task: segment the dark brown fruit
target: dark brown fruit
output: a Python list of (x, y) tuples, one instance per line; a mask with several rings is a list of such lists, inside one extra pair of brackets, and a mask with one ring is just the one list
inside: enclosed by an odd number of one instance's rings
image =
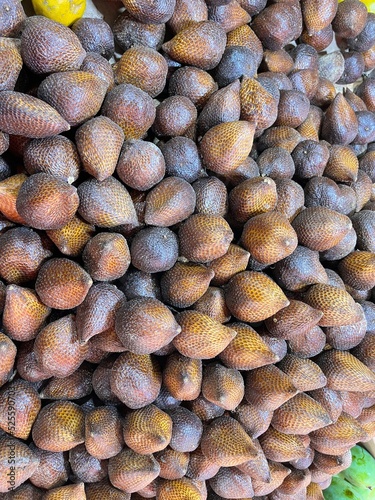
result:
[(284, 178), (291, 179), (295, 172), (295, 168), (292, 156), (287, 151), (282, 148), (269, 148), (260, 154), (257, 159), (260, 175), (263, 177), (267, 176), (275, 180)]
[(27, 18), (22, 5), (17, 1), (10, 1), (12, 2), (2, 4), (3, 14), (1, 19), (0, 28), (0, 37), (12, 37), (18, 35), (21, 29), (23, 22)]
[(140, 139), (144, 137), (154, 121), (156, 113), (154, 104), (152, 98), (145, 92), (131, 84), (122, 84), (117, 86), (109, 92), (104, 101), (102, 109), (102, 114), (106, 116), (119, 125), (123, 130), (126, 140), (133, 139)]
[(163, 56), (155, 50), (149, 47), (139, 45), (132, 47), (125, 51), (119, 61), (115, 64), (114, 68), (115, 80), (117, 84), (125, 83), (134, 85), (144, 91), (148, 93), (151, 97), (155, 97), (161, 93), (166, 83), (166, 79), (168, 68), (167, 63)]
[(83, 368), (78, 368), (74, 373), (67, 377), (61, 378), (54, 377), (49, 380), (40, 393), (40, 398), (45, 399), (58, 400), (62, 399), (75, 400), (80, 399), (89, 395), (92, 393), (92, 372)]
[[(15, 489), (28, 479), (36, 470), (39, 463), (39, 459), (26, 444), (6, 434), (0, 437), (0, 492), (4, 493), (9, 492), (9, 485)], [(10, 455), (13, 459), (12, 464), (9, 464), (9, 459)], [(11, 470), (10, 466), (14, 467)]]
[(4, 132), (32, 138), (42, 138), (51, 136), (69, 130), (71, 125), (52, 107), (41, 99), (18, 92), (12, 91), (2, 91), (0, 97), (0, 129)]
[(289, 126), (294, 128), (298, 127), (307, 118), (310, 106), (309, 100), (304, 93), (298, 90), (280, 90), (280, 98), (278, 106), (278, 113), (275, 125), (281, 126), (282, 125)]
[(158, 462), (160, 466), (160, 470), (159, 477), (165, 479), (179, 479), (185, 476), (189, 464), (190, 454), (188, 453), (179, 452), (167, 447), (166, 449), (160, 452), (156, 453), (155, 457)]
[(202, 263), (208, 262), (220, 257), (226, 253), (233, 238), (233, 233), (229, 225), (223, 217), (203, 214), (196, 214), (189, 217), (179, 229), (180, 247), (180, 251), (183, 256), (192, 261)]
[(187, 66), (177, 69), (169, 80), (169, 85), (168, 90), (170, 95), (182, 95), (187, 97), (196, 105), (197, 109), (201, 109), (208, 100), (212, 93), (217, 90), (218, 86), (210, 74), (199, 68)]
[(50, 308), (44, 305), (33, 290), (12, 284), (7, 286), (6, 293), (5, 302), (2, 321), (5, 332), (13, 339), (21, 341), (26, 341), (35, 338), (38, 332), (51, 312)]
[(181, 31), (171, 40), (163, 44), (162, 48), (171, 58), (179, 62), (205, 70), (213, 69), (219, 62), (224, 52), (226, 41), (225, 30), (216, 23), (212, 21), (203, 21), (188, 26)]
[(80, 170), (80, 158), (78, 154), (77, 149), (73, 142), (63, 136), (58, 135), (53, 137), (41, 139), (35, 139), (29, 142), (25, 148), (24, 153), (24, 162), (25, 168), (28, 174), (34, 174), (40, 172), (44, 172), (55, 176), (70, 184), (77, 180)]
[(180, 334), (175, 337), (173, 344), (182, 355), (197, 359), (210, 359), (216, 356), (227, 347), (231, 340), (235, 337), (236, 333), (233, 329), (227, 327), (212, 319), (205, 314), (195, 311), (183, 311), (175, 317), (182, 329)]
[(322, 130), (322, 138), (333, 144), (339, 144), (346, 145), (353, 141), (358, 132), (358, 121), (354, 111), (341, 93), (338, 93), (333, 101), (328, 108), (323, 119)]
[(78, 211), (83, 218), (90, 223), (102, 227), (113, 227), (122, 224), (137, 224), (137, 218), (133, 202), (125, 186), (113, 177), (109, 177), (101, 182), (95, 179), (85, 181), (79, 185), (78, 192), (80, 203)]
[(165, 36), (165, 24), (157, 24), (141, 22), (127, 12), (128, 11), (123, 12), (116, 18), (112, 27), (114, 37), (116, 42), (124, 52), (135, 45), (139, 45), (149, 47), (159, 51)]
[(92, 238), (87, 244), (82, 255), (84, 266), (92, 278), (97, 281), (111, 281), (119, 278), (123, 276), (127, 270), (130, 264), (130, 252), (125, 238), (120, 233), (99, 233)]
[(375, 16), (373, 12), (369, 12), (367, 16), (366, 24), (360, 33), (356, 36), (347, 40), (347, 43), (350, 49), (361, 52), (369, 50), (373, 46), (375, 38), (374, 31), (375, 20)]
[(106, 83), (98, 76), (92, 73), (85, 71), (70, 71), (66, 72), (54, 73), (46, 78), (40, 85), (38, 89), (38, 97), (45, 101), (58, 111), (61, 115), (72, 127), (80, 124), (96, 115), (101, 107), (106, 93), (107, 87)]
[(37, 487), (49, 490), (50, 489), (64, 485), (68, 479), (68, 469), (69, 465), (67, 460), (63, 453), (64, 452), (53, 452), (40, 449), (33, 444), (31, 444), (30, 448), (40, 461), (37, 469), (30, 478), (30, 482)]
[(118, 411), (113, 407), (106, 406), (93, 409), (85, 416), (85, 445), (87, 450), (92, 456), (102, 460), (110, 458), (116, 455), (121, 451), (124, 442), (123, 440), (121, 420)]
[(81, 18), (74, 23), (71, 29), (78, 37), (84, 49), (88, 52), (94, 52), (100, 54), (108, 59), (112, 57), (114, 53), (114, 37), (111, 28), (103, 19), (93, 18)]
[(83, 167), (88, 173), (100, 181), (112, 175), (115, 170), (124, 139), (124, 134), (121, 128), (105, 116), (93, 118), (84, 124), (77, 130), (75, 138), (79, 154), (82, 161)]
[[(58, 401), (47, 405), (40, 411), (32, 429), (32, 437), (35, 444), (41, 449), (50, 451), (59, 452), (69, 450), (81, 443), (84, 443), (84, 413), (82, 409), (74, 403), (67, 401)], [(54, 426), (50, 425), (53, 420)]]
[(152, 273), (166, 271), (175, 265), (178, 255), (178, 241), (176, 236), (170, 229), (163, 227), (148, 227), (138, 232), (132, 241), (130, 249), (132, 260), (132, 264), (137, 268), (143, 271)]
[(126, 349), (136, 354), (149, 354), (163, 347), (173, 340), (174, 337), (180, 333), (181, 328), (176, 322), (171, 312), (163, 303), (156, 299), (148, 297), (142, 297), (133, 299), (128, 302), (124, 302), (116, 312), (116, 333)]
[(165, 99), (156, 109), (156, 116), (153, 128), (157, 136), (180, 136), (188, 134), (190, 129), (195, 124), (197, 117), (197, 111), (195, 106), (187, 97), (181, 96), (172, 96)]
[(247, 474), (236, 468), (228, 467), (222, 467), (216, 475), (211, 479), (209, 481), (210, 486), (217, 495), (224, 495), (223, 499), (231, 494), (230, 498), (241, 495), (244, 498), (249, 498), (253, 496), (254, 492), (250, 475)]
[(252, 404), (248, 404), (245, 399), (245, 401), (241, 403), (233, 413), (233, 417), (240, 422), (246, 431), (256, 443), (255, 439), (265, 432), (268, 428), (270, 424), (272, 417), (273, 412), (265, 410), (258, 408)]
[(96, 458), (90, 455), (87, 451), (84, 444), (80, 444), (69, 451), (69, 461), (74, 480), (79, 481), (83, 481), (87, 483), (99, 481), (107, 476), (107, 463)]
[(57, 22), (42, 16), (33, 16), (28, 18), (22, 30), (21, 45), (21, 53), (24, 63), (35, 73), (53, 73), (61, 71), (65, 71), (78, 70), (80, 67), (86, 54), (77, 36), (67, 27)]
[(33, 230), (23, 227), (12, 228), (0, 235), (0, 244), (2, 251), (2, 257), (0, 260), (0, 276), (6, 281), (10, 283), (19, 285), (35, 279), (41, 266), (46, 259), (51, 256), (51, 252), (45, 248), (39, 235)]
[(289, 301), (280, 288), (266, 275), (259, 272), (245, 271), (234, 276), (229, 282), (225, 291), (225, 295), (227, 306), (235, 317), (242, 321), (251, 322), (257, 322), (271, 316), (281, 309), (289, 304)]
[(95, 75), (100, 78), (105, 85), (107, 93), (113, 88), (115, 84), (114, 75), (113, 69), (111, 65), (104, 57), (97, 53), (93, 52), (88, 52), (81, 66), (81, 71), (91, 73)]
[(202, 297), (207, 290), (211, 280), (214, 276), (213, 271), (200, 264), (176, 262), (172, 269), (164, 273), (161, 279), (161, 290), (163, 298), (167, 304), (181, 308), (189, 307)]
[(160, 392), (161, 384), (161, 371), (156, 359), (147, 354), (141, 355), (128, 352), (122, 354), (118, 357), (113, 365), (110, 380), (111, 389), (118, 398), (131, 409), (137, 409), (146, 406), (154, 401)]
[(164, 144), (160, 145), (165, 161), (166, 172), (170, 176), (176, 176), (182, 178), (190, 183), (194, 181), (198, 178), (202, 168), (201, 161), (196, 144), (190, 139), (186, 137), (182, 137), (178, 136), (171, 139)]
[(175, 0), (156, 0), (152, 6), (145, 0), (123, 0), (123, 3), (127, 11), (136, 19), (143, 23), (159, 24), (167, 22), (171, 17), (173, 13), (175, 5)]
[[(25, 180), (20, 189), (18, 195), (16, 205), (18, 212), (28, 225), (37, 229), (43, 229), (47, 230), (60, 229), (68, 223), (73, 217), (79, 205), (79, 200), (76, 188), (50, 174), (44, 173), (35, 173)], [(50, 209), (53, 205), (53, 210)]]
[(35, 285), (35, 289), (43, 303), (49, 307), (60, 309), (70, 309), (75, 307), (82, 303), (86, 296), (92, 284), (92, 279), (77, 263), (65, 258), (55, 258), (48, 261), (41, 267)]

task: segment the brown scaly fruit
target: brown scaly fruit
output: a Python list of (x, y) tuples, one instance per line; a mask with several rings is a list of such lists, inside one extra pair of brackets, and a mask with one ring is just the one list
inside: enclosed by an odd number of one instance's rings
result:
[[(4, 434), (0, 439), (0, 492), (4, 493), (9, 491), (9, 485), (14, 488), (16, 488), (24, 482), (34, 473), (37, 468), (39, 463), (39, 459), (25, 443), (6, 434)], [(14, 469), (10, 469), (9, 458), (11, 455), (14, 460), (13, 465)], [(10, 454), (12, 450), (12, 455)]]

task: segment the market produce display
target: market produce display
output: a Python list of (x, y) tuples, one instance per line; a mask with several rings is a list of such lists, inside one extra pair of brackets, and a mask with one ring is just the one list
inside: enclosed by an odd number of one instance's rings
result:
[(327, 500), (375, 498), (375, 461), (359, 444), (375, 438), (375, 16), (360, 0), (138, 0), (106, 1), (103, 18), (84, 15), (85, 1), (32, 1), (34, 12), (17, 0), (0, 0), (0, 500), (140, 500), (145, 497), (160, 500)]

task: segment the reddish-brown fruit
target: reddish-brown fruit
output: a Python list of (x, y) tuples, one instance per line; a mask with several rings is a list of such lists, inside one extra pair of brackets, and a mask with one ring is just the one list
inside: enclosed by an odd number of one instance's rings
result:
[(22, 58), (26, 65), (35, 73), (41, 74), (46, 73), (55, 73), (61, 71), (70, 71), (79, 69), (86, 55), (86, 53), (75, 33), (67, 27), (44, 16), (33, 16), (28, 18), (23, 27), (21, 41), (21, 52)]
[(325, 408), (331, 418), (332, 422), (336, 422), (338, 418), (342, 411), (342, 402), (339, 393), (327, 387), (325, 387), (309, 392), (308, 394)]
[(177, 262), (172, 269), (165, 272), (161, 279), (161, 289), (163, 298), (165, 302), (175, 307), (183, 308), (188, 307), (195, 303), (208, 289), (210, 282), (214, 275), (213, 271), (200, 264)]
[(228, 467), (222, 467), (216, 475), (208, 481), (214, 492), (222, 498), (234, 498), (240, 496), (243, 498), (249, 498), (253, 496), (254, 492), (252, 485), (252, 479), (249, 475), (236, 468)]
[[(68, 223), (73, 217), (79, 205), (79, 200), (76, 188), (50, 174), (44, 173), (37, 173), (30, 176), (21, 186), (17, 197), (16, 206), (18, 212), (28, 225), (37, 229), (43, 229), (47, 230), (60, 229)], [(51, 212), (51, 206), (55, 208)]]
[[(258, 454), (257, 449), (248, 435), (240, 424), (232, 418), (227, 416), (223, 416), (215, 419), (205, 430), (202, 437), (201, 445), (201, 449), (204, 455), (218, 465), (223, 466), (235, 466), (245, 462), (253, 458)], [(228, 435), (231, 435), (231, 440), (227, 440)]]
[(92, 286), (83, 302), (77, 309), (76, 314), (76, 326), (78, 334), (81, 340), (85, 342), (95, 335), (114, 327), (115, 323), (115, 314), (120, 305), (120, 301), (124, 299), (124, 294), (116, 286), (105, 283), (97, 283)]
[(40, 369), (51, 376), (66, 377), (72, 374), (81, 364), (84, 360), (88, 350), (88, 346), (80, 343), (75, 324), (75, 319), (73, 315), (69, 315), (59, 319), (50, 323), (39, 332), (35, 340), (34, 347), (35, 356)]
[(241, 112), (241, 119), (246, 120), (254, 124), (255, 128), (259, 130), (265, 129), (271, 126), (276, 120), (278, 112), (278, 100), (262, 85), (255, 79), (252, 78), (244, 77), (242, 81), (240, 90)]
[(190, 452), (195, 450), (198, 446), (202, 437), (203, 427), (202, 423), (196, 414), (184, 407), (180, 406), (167, 410), (172, 420), (173, 425), (172, 428), (172, 437), (170, 443), (170, 447), (175, 450), (181, 452)]
[(222, 323), (227, 323), (230, 319), (231, 315), (226, 305), (225, 301), (225, 297), (223, 289), (216, 287), (212, 287), (210, 286), (204, 294), (194, 303), (192, 308), (197, 311), (204, 313), (211, 317), (213, 319)]
[(312, 307), (323, 312), (323, 316), (319, 322), (319, 326), (343, 326), (351, 324), (361, 319), (355, 303), (349, 293), (344, 290), (328, 284), (315, 284), (303, 295), (303, 300)]
[(146, 406), (154, 401), (160, 392), (162, 378), (159, 364), (156, 359), (147, 354), (143, 355), (139, 355), (129, 352), (125, 352), (119, 356), (113, 365), (110, 377), (110, 383), (111, 389), (116, 396), (127, 406), (132, 409), (137, 409)]
[(52, 230), (47, 230), (46, 233), (50, 240), (54, 243), (61, 253), (72, 257), (76, 257), (81, 254), (85, 246), (95, 233), (95, 227), (92, 225), (87, 223), (75, 215), (71, 220), (60, 229)]
[(79, 214), (88, 222), (95, 225), (108, 228), (124, 224), (137, 224), (138, 222), (133, 202), (125, 186), (111, 176), (100, 182), (96, 179), (92, 179), (85, 181), (79, 185), (78, 192), (80, 203), (78, 210)]
[(168, 446), (172, 437), (172, 420), (168, 414), (158, 408), (154, 405), (149, 405), (145, 407), (126, 414), (124, 422), (123, 432), (125, 444), (135, 452), (144, 455), (149, 455), (158, 451), (163, 450)]
[(10, 229), (0, 236), (0, 246), (2, 250), (2, 257), (0, 260), (0, 276), (9, 283), (18, 285), (35, 279), (41, 266), (46, 259), (51, 256), (51, 252), (43, 247), (42, 241), (39, 235), (32, 230), (24, 227), (18, 227)]
[(277, 118), (274, 124), (281, 126), (281, 125), (288, 126), (295, 128), (302, 124), (308, 115), (310, 104), (308, 97), (304, 93), (299, 90), (293, 90), (280, 90), (280, 97), (278, 105), (278, 109)]
[(96, 115), (100, 109), (106, 93), (107, 87), (106, 83), (97, 75), (86, 71), (68, 71), (66, 72), (54, 73), (46, 78), (40, 85), (38, 89), (38, 97), (49, 104), (60, 113), (63, 118), (73, 127), (80, 124)]
[(226, 36), (225, 31), (218, 23), (211, 21), (201, 21), (187, 26), (171, 40), (163, 44), (162, 48), (171, 58), (179, 62), (205, 70), (213, 69), (219, 62), (224, 52), (226, 41)]
[(7, 286), (3, 316), (3, 326), (7, 334), (13, 339), (21, 341), (26, 341), (35, 338), (38, 332), (51, 312), (50, 308), (44, 305), (33, 290), (27, 288), (23, 288), (13, 284)]
[(365, 27), (367, 19), (367, 9), (365, 4), (357, 0), (347, 0), (339, 4), (335, 17), (332, 21), (332, 28), (339, 37), (346, 38), (355, 38)]
[(358, 132), (358, 120), (352, 108), (341, 93), (338, 93), (333, 101), (328, 108), (323, 119), (322, 130), (321, 134), (322, 138), (333, 144), (347, 145), (355, 138)]
[(324, 374), (318, 365), (309, 359), (304, 359), (288, 353), (278, 364), (278, 366), (291, 380), (294, 386), (300, 391), (309, 391), (321, 388), (326, 386), (327, 380)]
[(208, 15), (207, 6), (204, 0), (195, 0), (191, 1), (183, 0), (177, 0), (175, 8), (172, 17), (168, 20), (168, 25), (172, 30), (175, 34), (185, 28), (189, 23), (194, 22), (206, 21), (208, 19)]
[(32, 382), (39, 382), (46, 379), (50, 377), (49, 373), (46, 373), (38, 366), (33, 348), (34, 342), (32, 341), (28, 341), (21, 343), (18, 352), (16, 367), (19, 374), (23, 379)]
[(319, 206), (321, 207), (309, 207), (304, 210), (293, 220), (292, 224), (297, 234), (299, 243), (306, 246), (312, 250), (322, 251), (327, 250), (338, 244), (349, 231), (352, 226), (350, 219), (346, 216), (328, 208)]
[(126, 140), (133, 139), (140, 139), (144, 137), (154, 121), (156, 113), (154, 103), (151, 97), (145, 92), (131, 84), (121, 84), (116, 86), (109, 92), (104, 101), (102, 109), (102, 114), (106, 116), (119, 125), (123, 130)]
[(122, 277), (128, 269), (131, 260), (130, 253), (126, 240), (121, 234), (115, 233), (99, 233), (90, 240), (85, 247), (82, 256), (85, 268), (93, 279), (97, 281), (111, 281)]
[(233, 238), (233, 233), (229, 225), (223, 217), (203, 214), (194, 214), (187, 219), (180, 227), (179, 231), (180, 247), (181, 254), (189, 260), (193, 262), (206, 263), (222, 256), (226, 253)]
[(225, 296), (227, 305), (229, 309), (235, 317), (242, 321), (251, 322), (255, 322), (263, 320), (271, 316), (283, 308), (289, 305), (289, 301), (282, 291), (273, 280), (263, 273), (251, 271), (245, 271), (235, 275), (229, 282), (225, 290)]
[(83, 482), (75, 484), (71, 484), (54, 488), (46, 492), (44, 496), (46, 500), (65, 500), (70, 498), (74, 498), (76, 500), (85, 500), (86, 498), (85, 490)]
[(335, 390), (339, 390), (357, 392), (373, 391), (375, 387), (375, 376), (372, 370), (347, 351), (342, 351), (333, 349), (322, 353), (318, 357), (317, 362), (327, 377), (327, 387)]
[(75, 137), (77, 147), (84, 169), (91, 175), (101, 181), (112, 175), (115, 170), (124, 139), (124, 133), (118, 125), (108, 118), (103, 116), (99, 116), (90, 120), (82, 125), (77, 131)]
[(99, 481), (107, 476), (107, 463), (96, 458), (90, 455), (87, 451), (84, 444), (80, 444), (69, 451), (69, 462), (74, 481), (83, 481), (87, 483)]
[(285, 434), (276, 430), (271, 426), (266, 432), (259, 437), (259, 442), (267, 459), (279, 462), (288, 462), (292, 460), (296, 460), (305, 456), (306, 445), (303, 437), (298, 435)]
[(284, 495), (289, 495), (291, 494), (296, 496), (300, 495), (301, 499), (303, 496), (305, 499), (307, 485), (311, 484), (311, 473), (309, 469), (304, 469), (300, 470), (292, 469), (292, 471), (284, 480), (282, 484), (277, 488), (277, 492), (275, 492), (275, 499), (283, 498)]
[(290, 304), (271, 317), (270, 317), (265, 320), (265, 324), (268, 330), (274, 337), (288, 339), (293, 339), (301, 335), (305, 332), (316, 326), (323, 315), (323, 313), (300, 301), (294, 300), (290, 300)]
[(200, 144), (200, 149), (204, 162), (208, 168), (218, 174), (226, 174), (231, 172), (241, 165), (250, 153), (253, 142), (255, 128), (253, 123), (246, 121), (232, 121), (234, 122), (221, 123), (209, 129), (204, 136)]
[(196, 105), (197, 109), (201, 109), (208, 100), (212, 93), (218, 89), (218, 86), (210, 74), (199, 68), (187, 66), (188, 67), (183, 67), (176, 70), (170, 79), (168, 91), (170, 95), (182, 95), (187, 97)]
[(151, 354), (171, 342), (175, 336), (181, 332), (181, 328), (176, 321), (168, 307), (158, 300), (150, 297), (139, 297), (123, 303), (116, 312), (116, 332), (120, 340), (126, 349), (136, 354)]
[(269, 428), (272, 417), (273, 412), (271, 411), (263, 410), (251, 404), (246, 403), (246, 401), (239, 405), (233, 413), (232, 416), (241, 423), (245, 430), (250, 436), (254, 440), (262, 434)]
[(367, 251), (355, 251), (346, 256), (339, 264), (339, 271), (340, 275), (346, 284), (357, 290), (369, 290), (375, 286), (375, 254)]
[(1, 73), (0, 82), (0, 87), (1, 91), (6, 90), (14, 90), (14, 88), (22, 68), (23, 62), (19, 52), (18, 41), (14, 41), (14, 39), (2, 38), (0, 42), (0, 69)]
[(196, 195), (194, 190), (187, 181), (178, 177), (168, 177), (163, 180), (149, 192), (146, 198), (145, 209), (145, 220), (146, 224), (155, 226), (168, 227), (178, 223), (186, 219), (194, 212), (196, 200)]
[(290, 127), (284, 126), (277, 127), (272, 127), (264, 131), (260, 137), (258, 142), (259, 152), (270, 147), (281, 147), (285, 149), (290, 153), (293, 151), (296, 146), (302, 139), (301, 134), (296, 130)]
[(39, 395), (29, 382), (19, 379), (8, 384), (0, 390), (0, 428), (12, 436), (25, 440), (28, 439), (32, 426), (41, 408), (41, 403)]
[(83, 268), (73, 261), (65, 258), (56, 258), (48, 260), (40, 269), (35, 285), (35, 289), (42, 302), (49, 307), (57, 309), (71, 309), (82, 303), (86, 296), (92, 284), (92, 278), (85, 272)]
[(275, 209), (277, 202), (277, 190), (275, 182), (271, 178), (267, 177), (256, 176), (256, 177), (246, 180), (240, 183), (231, 190), (229, 196), (229, 209), (234, 218), (236, 223), (244, 223), (252, 217)]
[(40, 398), (45, 399), (58, 400), (62, 399), (73, 400), (79, 399), (90, 395), (92, 391), (92, 372), (83, 368), (79, 368), (69, 376), (62, 378), (52, 377), (47, 383), (40, 392)]
[[(34, 473), (37, 468), (39, 463), (39, 459), (26, 444), (5, 434), (0, 437), (0, 492), (5, 493), (10, 491), (9, 486), (12, 488), (16, 488), (28, 479)], [(10, 457), (12, 457), (12, 463), (9, 464)]]
[(45, 102), (35, 97), (18, 92), (12, 91), (2, 91), (0, 97), (0, 129), (4, 132), (17, 135), (34, 138), (42, 138), (55, 135), (70, 129), (69, 123), (51, 106)]
[(297, 235), (295, 231), (285, 216), (276, 212), (270, 211), (250, 218), (245, 225), (241, 237), (241, 242), (245, 249), (249, 251), (253, 258), (262, 264), (269, 265), (281, 260), (293, 253), (298, 244)]
[(125, 51), (119, 61), (115, 64), (114, 69), (115, 79), (117, 84), (127, 83), (132, 84), (144, 91), (148, 93), (151, 97), (155, 97), (161, 93), (166, 83), (166, 78), (168, 70), (168, 66), (166, 61), (162, 55), (152, 48), (139, 45), (132, 47)]
[(271, 423), (275, 429), (286, 434), (297, 434), (306, 435), (315, 430), (328, 425), (332, 422), (327, 412), (322, 405), (321, 405), (312, 398), (303, 393), (299, 393), (275, 410)]
[(223, 5), (208, 5), (208, 18), (222, 26), (227, 33), (230, 32), (243, 25), (246, 25), (251, 19), (249, 13), (240, 6), (238, 2), (230, 1)]
[(208, 401), (201, 395), (200, 395), (189, 404), (189, 409), (197, 415), (202, 422), (209, 421), (213, 419), (223, 415), (225, 413), (224, 409)]
[(246, 377), (245, 384), (245, 396), (247, 401), (258, 409), (272, 411), (276, 409), (295, 395), (299, 391), (292, 383), (291, 379), (278, 368), (272, 364), (249, 371)]
[(191, 453), (190, 454), (190, 458), (186, 475), (194, 480), (203, 481), (209, 479), (215, 475), (218, 471), (220, 467), (219, 465), (212, 463), (212, 461), (204, 456), (200, 448), (198, 448)]
[(119, 404), (120, 402), (119, 398), (112, 392), (110, 385), (110, 380), (112, 372), (112, 368), (114, 363), (116, 359), (116, 356), (108, 357), (107, 353), (104, 353), (106, 357), (101, 356), (98, 360), (95, 360), (95, 363), (100, 363), (98, 367), (94, 371), (92, 378), (92, 382), (94, 391), (101, 401), (102, 401), (106, 404)]
[(173, 13), (175, 5), (175, 0), (156, 0), (151, 6), (147, 0), (122, 0), (127, 11), (136, 19), (142, 23), (159, 24), (167, 22), (171, 17)]
[(109, 459), (108, 470), (109, 478), (113, 486), (114, 486), (125, 492), (132, 493), (138, 491), (146, 486), (158, 476), (160, 471), (160, 467), (153, 455), (141, 455), (129, 449), (125, 449), (117, 455)]
[(173, 397), (179, 400), (185, 401), (194, 400), (199, 396), (201, 390), (202, 378), (202, 361), (197, 359), (193, 359), (183, 356), (178, 353), (173, 353), (168, 356), (163, 372), (163, 383)]
[(333, 0), (326, 1), (323, 6), (317, 0), (303, 0), (301, 3), (301, 7), (303, 18), (307, 31), (312, 34), (325, 28), (330, 24), (336, 15), (337, 9), (338, 4)]
[(165, 479), (175, 480), (184, 477), (187, 471), (190, 459), (190, 453), (179, 452), (168, 447), (166, 449), (155, 454), (155, 457), (158, 462), (160, 466), (160, 470), (159, 477)]
[(31, 140), (26, 146), (24, 152), (24, 163), (27, 173), (32, 174), (43, 172), (50, 174), (59, 178), (70, 184), (77, 180), (80, 170), (80, 158), (78, 154), (77, 149), (73, 142), (63, 136), (58, 135), (53, 137)]
[[(35, 445), (44, 450), (58, 452), (69, 450), (84, 442), (84, 411), (77, 405), (69, 401), (57, 401), (46, 406), (40, 411), (34, 424), (32, 431), (32, 437)], [(54, 421), (54, 425), (50, 424)]]
[(357, 421), (349, 415), (343, 412), (338, 418), (336, 422), (314, 431), (310, 435), (312, 447), (319, 452), (329, 455), (340, 455), (344, 453), (356, 443), (360, 441), (365, 441), (368, 439), (368, 435)]
[(240, 370), (251, 370), (258, 367), (277, 362), (279, 358), (264, 341), (262, 337), (250, 326), (243, 323), (231, 323), (231, 328), (237, 332), (236, 336), (224, 350), (219, 355), (220, 359), (226, 366)]
[(92, 409), (85, 417), (85, 445), (87, 450), (92, 456), (102, 460), (110, 458), (117, 455), (123, 447), (124, 440), (123, 439), (122, 425), (119, 414), (115, 407), (107, 406)]
[(236, 333), (233, 329), (227, 327), (212, 319), (205, 314), (195, 311), (183, 311), (176, 316), (177, 321), (181, 327), (181, 333), (174, 338), (173, 343), (179, 352), (185, 356), (195, 359), (210, 359), (216, 356), (227, 347), (231, 340), (235, 337)]
[(43, 450), (37, 447), (32, 443), (30, 447), (33, 452), (40, 460), (38, 467), (30, 478), (30, 482), (37, 487), (48, 490), (64, 485), (68, 480), (68, 462), (63, 452), (54, 452)]
[(209, 401), (229, 411), (233, 411), (237, 407), (244, 397), (244, 382), (241, 374), (237, 369), (227, 368), (219, 364), (215, 364), (206, 366), (203, 371), (202, 392), (203, 396)]
[(223, 256), (213, 260), (208, 265), (209, 268), (213, 270), (215, 274), (212, 279), (211, 283), (218, 286), (226, 283), (236, 274), (246, 269), (249, 259), (250, 254), (238, 245), (230, 244), (227, 252)]

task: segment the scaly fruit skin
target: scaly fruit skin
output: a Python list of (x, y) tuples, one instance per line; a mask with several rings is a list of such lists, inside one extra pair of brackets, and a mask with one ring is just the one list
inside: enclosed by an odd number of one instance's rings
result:
[(375, 498), (375, 459), (363, 447), (356, 445), (351, 449), (352, 459), (352, 463), (350, 467), (340, 473), (340, 477), (346, 480), (354, 486), (364, 488), (371, 490), (372, 488), (373, 497), (370, 498)]
[(361, 488), (353, 485), (344, 479), (335, 475), (332, 479), (331, 485), (324, 492), (324, 496), (325, 500), (344, 500), (348, 499), (353, 500), (373, 500), (375, 497), (375, 490), (371, 491), (365, 488)]

